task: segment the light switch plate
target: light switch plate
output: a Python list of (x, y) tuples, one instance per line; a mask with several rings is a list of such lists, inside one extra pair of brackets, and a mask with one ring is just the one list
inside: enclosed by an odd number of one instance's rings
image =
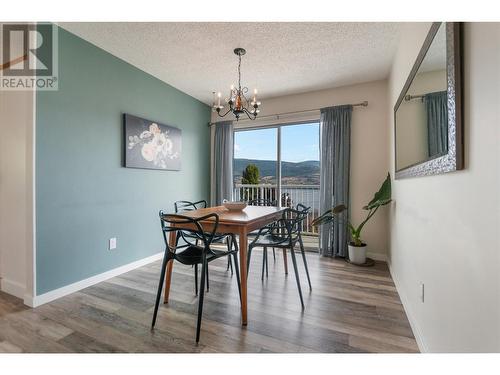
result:
[(117, 239), (115, 238), (110, 238), (109, 241), (109, 250), (111, 250), (116, 249), (117, 245)]

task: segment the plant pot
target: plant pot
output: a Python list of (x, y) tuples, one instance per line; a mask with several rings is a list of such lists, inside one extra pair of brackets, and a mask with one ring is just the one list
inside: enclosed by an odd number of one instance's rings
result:
[(367, 245), (363, 243), (361, 246), (356, 246), (352, 243), (349, 243), (348, 248), (349, 255), (349, 259), (350, 263), (357, 264), (363, 264), (367, 261), (366, 260)]

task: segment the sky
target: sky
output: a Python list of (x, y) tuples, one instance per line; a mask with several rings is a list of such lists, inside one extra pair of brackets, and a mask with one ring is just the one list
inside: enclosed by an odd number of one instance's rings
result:
[[(282, 161), (298, 162), (309, 160), (319, 160), (319, 123), (310, 124), (283, 126), (281, 131), (282, 143)], [(276, 160), (277, 146), (277, 128), (265, 129), (242, 131), (235, 132), (234, 147), (234, 157), (239, 158), (263, 160)]]

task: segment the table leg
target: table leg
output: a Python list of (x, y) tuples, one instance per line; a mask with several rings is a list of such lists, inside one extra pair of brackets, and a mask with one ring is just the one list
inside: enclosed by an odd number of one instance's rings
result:
[[(164, 303), (168, 303), (169, 294), (170, 290), (171, 279), (173, 268), (173, 260), (170, 260), (167, 265), (167, 269), (165, 277), (165, 282), (164, 299)], [(177, 231), (171, 231), (169, 237), (169, 244), (171, 248), (174, 248), (176, 239), (176, 235)]]
[(239, 235), (239, 241), (240, 263), (240, 267), (241, 289), (241, 307), (242, 321), (242, 325), (247, 325), (247, 248), (248, 244), (247, 237), (247, 232), (246, 228), (241, 228)]

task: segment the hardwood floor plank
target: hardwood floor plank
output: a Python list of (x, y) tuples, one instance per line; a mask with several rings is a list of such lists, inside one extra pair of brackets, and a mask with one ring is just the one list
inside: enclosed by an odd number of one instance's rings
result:
[(308, 251), (307, 256), (313, 290), (309, 292), (302, 260), (298, 258), (299, 271), (304, 295), (305, 309), (301, 309), (294, 275), (285, 276), (282, 256), (269, 259), (269, 276), (261, 282), (260, 275), (262, 251), (254, 249), (248, 281), (248, 326), (242, 328), (240, 304), (235, 276), (226, 269), (226, 258), (210, 263), (210, 290), (205, 296), (200, 344), (195, 343), (197, 304), (198, 299), (194, 291), (194, 273), (193, 268), (177, 264), (174, 268), (168, 304), (161, 304), (155, 329), (151, 331), (150, 327), (160, 269), (160, 262), (152, 263), (34, 309), (24, 306), (21, 300), (0, 292), (0, 352), (142, 352), (265, 353), (279, 352), (298, 353), (323, 352), (417, 352), (418, 348), (402, 305), (385, 263), (379, 261), (371, 268), (356, 267), (340, 259), (322, 258)]
[(6, 341), (1, 341), (0, 344), (0, 353), (22, 353), (22, 349), (21, 348)]
[(91, 337), (79, 332), (74, 332), (69, 335), (58, 341), (62, 345), (66, 347), (73, 352), (84, 353), (110, 353), (123, 352), (123, 351), (115, 347), (101, 342)]

